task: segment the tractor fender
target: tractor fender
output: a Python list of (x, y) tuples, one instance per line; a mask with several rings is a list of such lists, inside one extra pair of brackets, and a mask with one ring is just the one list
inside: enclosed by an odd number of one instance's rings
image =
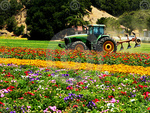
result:
[(107, 37), (111, 38), (107, 35), (101, 35), (97, 38), (97, 42), (101, 40), (103, 38)]

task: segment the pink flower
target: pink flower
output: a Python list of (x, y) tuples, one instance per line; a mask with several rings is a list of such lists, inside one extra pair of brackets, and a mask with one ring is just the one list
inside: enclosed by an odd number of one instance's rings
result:
[(114, 103), (116, 102), (115, 98), (111, 98), (113, 99), (109, 102)]
[(5, 96), (3, 93), (2, 93), (0, 97), (1, 97), (1, 98)]
[(53, 106), (49, 106), (49, 107), (52, 111), (56, 111), (57, 107), (56, 109), (56, 106), (51, 107)]
[(32, 108), (30, 107), (32, 106), (27, 106), (28, 109)]
[(119, 103), (119, 100), (117, 100), (117, 103)]
[(47, 108), (43, 111), (44, 113), (48, 111), (48, 108)]
[(115, 91), (115, 89), (112, 89), (112, 91)]

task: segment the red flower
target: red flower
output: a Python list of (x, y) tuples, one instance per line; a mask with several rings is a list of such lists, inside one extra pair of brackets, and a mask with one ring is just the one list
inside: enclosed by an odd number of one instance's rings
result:
[(79, 89), (74, 90), (77, 91), (79, 91)]
[(51, 76), (51, 74), (47, 75), (50, 76)]
[(79, 102), (81, 100), (78, 99), (75, 101)]
[(45, 98), (49, 98), (49, 96), (44, 96)]
[(84, 83), (82, 82), (80, 82), (76, 84), (80, 85), (84, 85)]
[(137, 82), (138, 81), (134, 80), (133, 85), (134, 83), (137, 84)]
[(9, 81), (4, 81), (5, 83), (9, 83)]
[(8, 90), (12, 91), (15, 87), (13, 86), (8, 87), (6, 90)]
[(70, 90), (74, 89), (73, 88), (72, 86), (69, 86), (65, 89)]
[(144, 99), (147, 98), (148, 98), (148, 97), (150, 93), (150, 92), (144, 92), (143, 95), (145, 96)]
[(100, 102), (98, 101), (100, 100), (97, 99), (93, 100), (93, 102)]
[(25, 95), (29, 94), (33, 96), (36, 95), (30, 92), (26, 92), (28, 93), (25, 93)]
[(73, 105), (73, 109), (74, 108), (76, 107), (77, 109), (78, 105)]
[(105, 83), (111, 83), (109, 81), (105, 81)]
[(27, 75), (26, 76), (28, 75), (29, 71), (28, 71), (23, 72)]
[(113, 96), (108, 96), (109, 99), (113, 98)]
[(138, 85), (142, 90), (143, 86), (141, 85)]
[(59, 87), (57, 86), (59, 85), (55, 84), (56, 87)]
[(148, 107), (147, 110), (150, 110), (150, 107)]
[(17, 99), (23, 99), (23, 97), (19, 98)]
[(126, 92), (121, 91), (122, 94), (125, 95), (126, 95)]
[(1, 105), (5, 106), (5, 104), (1, 102), (0, 103)]
[(146, 85), (144, 85), (144, 87), (149, 87)]
[(14, 76), (12, 75), (10, 75), (9, 71), (7, 76), (6, 74), (4, 77), (12, 77), (14, 80)]

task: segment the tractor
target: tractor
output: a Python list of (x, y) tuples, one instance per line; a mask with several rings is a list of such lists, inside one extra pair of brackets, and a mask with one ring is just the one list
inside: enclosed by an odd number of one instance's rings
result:
[(108, 35), (104, 34), (104, 31), (105, 25), (99, 24), (95, 24), (97, 25), (88, 25), (87, 27), (85, 26), (87, 33), (88, 34), (81, 34), (66, 36), (64, 38), (64, 42), (66, 43), (61, 43), (57, 45), (62, 48), (66, 47), (64, 48), (68, 49), (72, 49), (80, 51), (81, 50), (89, 50), (87, 49), (92, 50), (98, 51), (102, 52), (100, 51), (110, 52), (108, 53), (112, 52), (116, 52), (117, 51), (117, 47), (120, 43), (121, 44), (121, 48), (120, 50), (124, 49), (122, 44), (126, 42), (128, 43), (128, 49), (131, 48), (130, 42), (133, 41), (135, 42), (135, 47), (139, 47), (141, 42), (141, 40), (136, 38), (136, 37), (135, 33), (133, 33), (135, 37), (130, 40), (128, 37), (128, 35), (125, 36), (127, 36), (127, 40), (123, 41), (122, 41), (120, 36), (118, 36), (120, 39), (121, 40), (117, 42), (112, 38)]

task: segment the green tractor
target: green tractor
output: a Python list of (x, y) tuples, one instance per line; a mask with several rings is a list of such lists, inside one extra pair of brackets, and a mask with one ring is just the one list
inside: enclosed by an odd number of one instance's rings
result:
[[(130, 45), (130, 41), (135, 41), (135, 42), (140, 41), (136, 39), (136, 35), (132, 40), (128, 40), (130, 39), (128, 37), (126, 41), (121, 41), (117, 42), (108, 35), (104, 35), (104, 29), (105, 25), (97, 24), (95, 25), (88, 25), (86, 28), (87, 34), (82, 34), (72, 35), (64, 37), (64, 39), (65, 43), (59, 44), (57, 45), (62, 48), (66, 47), (64, 48), (69, 49), (74, 49), (79, 51), (82, 50), (89, 50), (87, 49), (91, 50), (100, 51), (111, 52), (115, 52), (117, 51), (117, 47), (120, 43), (121, 45), (121, 49), (123, 49), (122, 43), (127, 42), (129, 43), (129, 47)], [(141, 42), (137, 43), (137, 48), (140, 43)]]

